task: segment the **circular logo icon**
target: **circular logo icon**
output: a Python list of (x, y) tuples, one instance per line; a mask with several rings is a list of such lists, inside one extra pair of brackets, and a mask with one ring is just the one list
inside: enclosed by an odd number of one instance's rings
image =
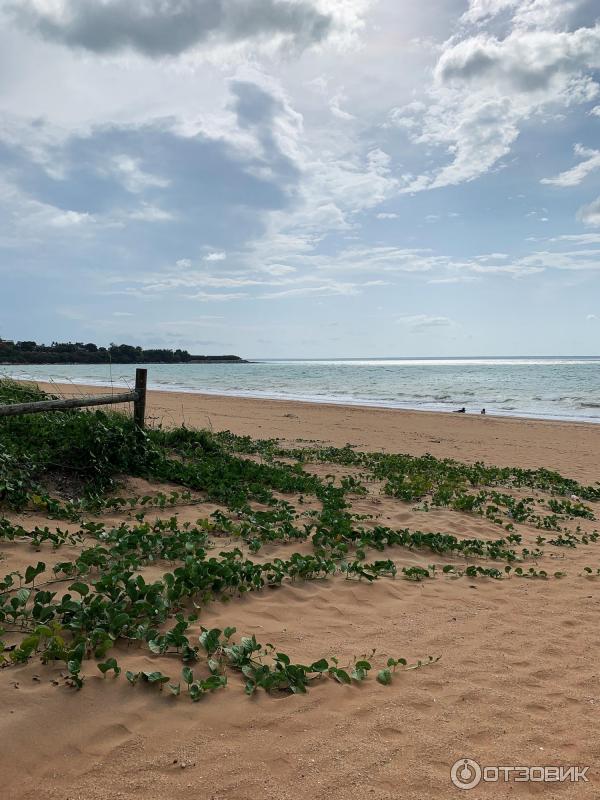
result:
[(480, 783), (482, 776), (482, 771), (480, 765), (474, 760), (467, 758), (461, 758), (452, 765), (451, 772), (451, 779), (454, 786), (462, 790), (469, 790), (475, 787)]

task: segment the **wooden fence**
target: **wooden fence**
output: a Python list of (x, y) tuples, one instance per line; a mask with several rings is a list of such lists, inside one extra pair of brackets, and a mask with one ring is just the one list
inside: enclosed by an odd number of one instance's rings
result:
[(0, 405), (0, 417), (34, 413), (39, 413), (91, 406), (115, 404), (133, 402), (134, 406), (134, 421), (138, 427), (144, 428), (145, 420), (147, 369), (137, 368), (136, 372), (135, 387), (134, 391), (115, 394), (63, 399), (26, 403), (20, 403)]

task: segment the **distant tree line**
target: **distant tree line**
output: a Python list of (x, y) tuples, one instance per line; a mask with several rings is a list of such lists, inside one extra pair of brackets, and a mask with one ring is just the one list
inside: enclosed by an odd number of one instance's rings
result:
[(218, 356), (193, 356), (186, 350), (178, 349), (174, 350), (158, 348), (148, 349), (125, 344), (112, 344), (108, 347), (100, 347), (93, 343), (71, 342), (64, 343), (54, 342), (50, 345), (38, 344), (34, 341), (13, 341), (0, 339), (0, 364), (62, 364), (83, 363), (87, 364), (106, 363), (126, 364), (131, 363), (189, 363), (231, 361), (240, 363), (243, 359), (232, 355)]

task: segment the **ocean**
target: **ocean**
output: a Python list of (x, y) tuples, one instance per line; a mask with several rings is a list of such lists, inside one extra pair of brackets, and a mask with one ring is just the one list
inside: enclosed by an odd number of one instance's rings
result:
[[(464, 406), (469, 413), (479, 413), (482, 408), (494, 415), (600, 422), (600, 357), (508, 357), (504, 358), (437, 358), (282, 360), (257, 360), (247, 364), (153, 364), (147, 365), (149, 388), (163, 390), (334, 403), (448, 412)], [(16, 378), (79, 384), (131, 386), (136, 365), (114, 365), (33, 365), (0, 367), (0, 374)]]

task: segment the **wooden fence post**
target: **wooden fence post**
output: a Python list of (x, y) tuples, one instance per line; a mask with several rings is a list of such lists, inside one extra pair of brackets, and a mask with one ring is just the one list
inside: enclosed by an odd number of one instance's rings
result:
[(135, 391), (138, 397), (134, 402), (134, 420), (136, 425), (142, 430), (145, 426), (146, 389), (147, 381), (147, 369), (141, 368), (136, 368)]

